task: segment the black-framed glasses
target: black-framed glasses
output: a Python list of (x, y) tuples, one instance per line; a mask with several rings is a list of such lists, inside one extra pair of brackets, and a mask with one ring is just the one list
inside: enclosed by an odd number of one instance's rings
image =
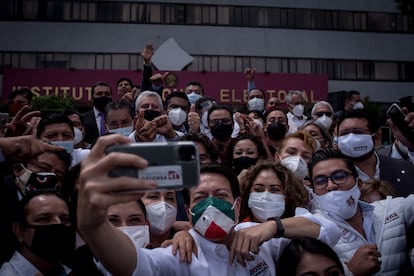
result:
[(228, 125), (232, 123), (232, 120), (227, 118), (222, 118), (224, 119), (211, 119), (210, 121), (210, 125), (213, 126), (219, 124), (221, 124)]
[(323, 111), (315, 113), (316, 116), (321, 117), (324, 115), (326, 115), (328, 117), (332, 116), (332, 112), (324, 112)]
[(328, 184), (328, 180), (331, 179), (331, 180), (334, 184), (339, 185), (346, 183), (347, 180), (349, 176), (354, 176), (353, 174), (347, 171), (342, 170), (338, 170), (333, 173), (329, 176), (325, 176), (321, 175), (316, 177), (312, 180), (313, 187), (318, 190), (326, 188)]

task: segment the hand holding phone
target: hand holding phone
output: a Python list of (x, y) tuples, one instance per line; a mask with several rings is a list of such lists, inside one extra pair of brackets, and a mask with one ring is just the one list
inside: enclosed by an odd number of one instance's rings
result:
[(125, 167), (116, 169), (109, 172), (109, 176), (113, 177), (126, 176), (147, 179), (156, 181), (158, 185), (158, 189), (171, 189), (180, 190), (184, 188), (190, 188), (198, 185), (199, 179), (199, 157), (195, 143), (187, 141), (179, 141), (181, 142), (158, 143), (137, 143), (113, 146), (107, 149), (107, 153), (112, 152), (122, 152), (134, 154), (140, 156), (148, 161), (148, 167), (140, 170)]
[(393, 103), (387, 111), (386, 113), (387, 115), (397, 127), (403, 135), (410, 143), (414, 144), (414, 129), (410, 128), (407, 122), (404, 121), (405, 116), (398, 104), (394, 103)]

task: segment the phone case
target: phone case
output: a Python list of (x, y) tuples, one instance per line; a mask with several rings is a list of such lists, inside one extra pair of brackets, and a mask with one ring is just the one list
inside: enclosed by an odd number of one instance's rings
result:
[(393, 122), (398, 128), (405, 137), (412, 143), (414, 143), (414, 131), (408, 125), (404, 120), (405, 116), (400, 107), (395, 103), (393, 103), (387, 111), (387, 116), (390, 117)]

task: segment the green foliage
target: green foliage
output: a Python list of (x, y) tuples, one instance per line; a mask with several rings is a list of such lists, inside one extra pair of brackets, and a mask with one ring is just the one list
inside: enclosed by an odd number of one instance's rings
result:
[(41, 96), (33, 98), (32, 104), (33, 108), (33, 110), (38, 110), (42, 112), (43, 113), (51, 113), (58, 112), (56, 113), (62, 112), (66, 109), (75, 109), (76, 107), (76, 102), (70, 97), (64, 97), (55, 95), (52, 95), (48, 96)]

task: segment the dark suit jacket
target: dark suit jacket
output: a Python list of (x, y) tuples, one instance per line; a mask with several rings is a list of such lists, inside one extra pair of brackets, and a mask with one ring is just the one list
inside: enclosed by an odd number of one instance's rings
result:
[(82, 115), (84, 121), (85, 135), (84, 140), (86, 143), (93, 144), (95, 141), (99, 136), (99, 131), (98, 127), (96, 123), (96, 120), (93, 109), (83, 114)]
[(410, 194), (414, 194), (414, 167), (412, 163), (404, 160), (395, 159), (382, 155), (378, 155), (380, 162), (380, 176), (381, 180), (385, 180), (389, 182), (393, 186), (397, 193), (397, 196), (402, 196), (406, 197)]

